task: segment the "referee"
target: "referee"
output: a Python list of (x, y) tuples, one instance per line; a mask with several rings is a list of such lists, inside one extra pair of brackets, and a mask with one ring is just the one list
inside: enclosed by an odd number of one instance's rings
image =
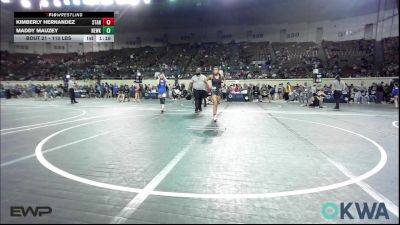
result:
[(201, 74), (201, 68), (197, 68), (196, 71), (196, 75), (194, 75), (191, 79), (189, 86), (189, 90), (193, 89), (194, 96), (195, 100), (195, 112), (197, 113), (202, 111), (202, 109), (201, 107), (203, 98), (207, 95), (207, 78), (205, 75)]
[(346, 90), (345, 89), (345, 82), (343, 81), (341, 81), (341, 79), (339, 75), (338, 74), (335, 78), (335, 80), (333, 82), (332, 89), (334, 97), (334, 98), (336, 105), (334, 109), (339, 109), (339, 107), (340, 99), (342, 95), (342, 91)]
[(70, 96), (71, 102), (71, 104), (78, 103), (75, 99), (75, 90), (74, 90), (76, 86), (76, 82), (75, 82), (74, 78), (70, 77), (72, 78), (68, 81), (68, 88)]

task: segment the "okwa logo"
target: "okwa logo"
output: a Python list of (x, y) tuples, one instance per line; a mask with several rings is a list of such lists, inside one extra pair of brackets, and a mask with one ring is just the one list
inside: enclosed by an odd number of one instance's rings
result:
[(334, 203), (330, 202), (323, 205), (322, 210), (322, 214), (323, 218), (330, 220), (337, 219), (337, 218), (342, 219), (354, 219), (355, 215), (359, 217), (355, 219), (380, 219), (382, 218), (389, 219), (389, 216), (386, 207), (384, 203), (379, 203), (375, 202), (371, 204), (365, 203), (352, 202), (346, 203), (343, 202), (338, 205)]

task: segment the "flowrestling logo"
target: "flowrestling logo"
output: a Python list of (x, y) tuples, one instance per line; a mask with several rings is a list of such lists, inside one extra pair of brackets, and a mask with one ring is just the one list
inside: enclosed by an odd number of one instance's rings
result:
[(321, 213), (324, 218), (328, 220), (339, 219), (354, 219), (356, 216), (356, 219), (389, 219), (389, 217), (385, 204), (380, 202), (376, 202), (369, 204), (365, 202), (361, 203), (355, 202), (350, 202), (346, 203), (342, 202), (339, 205), (331, 202), (323, 204)]

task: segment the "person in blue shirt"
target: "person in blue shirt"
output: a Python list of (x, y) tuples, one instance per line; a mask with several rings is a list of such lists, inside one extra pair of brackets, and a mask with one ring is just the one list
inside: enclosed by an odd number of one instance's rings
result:
[(135, 91), (135, 85), (131, 85), (130, 90), (130, 98), (134, 98), (135, 93), (136, 89)]
[(113, 98), (118, 96), (117, 95), (117, 94), (119, 90), (119, 88), (117, 84), (115, 84), (113, 88)]
[(165, 102), (167, 90), (167, 80), (164, 74), (165, 73), (161, 73), (158, 79), (158, 98), (160, 99), (161, 109), (161, 113), (164, 113)]
[(394, 101), (395, 107), (396, 108), (398, 108), (398, 102), (399, 92), (398, 83), (394, 83), (394, 86), (392, 90), (392, 95)]

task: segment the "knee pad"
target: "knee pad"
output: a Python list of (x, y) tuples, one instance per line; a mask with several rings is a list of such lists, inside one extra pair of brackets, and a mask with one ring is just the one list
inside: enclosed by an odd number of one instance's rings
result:
[(160, 99), (160, 104), (165, 104), (165, 98), (163, 97), (161, 98)]

